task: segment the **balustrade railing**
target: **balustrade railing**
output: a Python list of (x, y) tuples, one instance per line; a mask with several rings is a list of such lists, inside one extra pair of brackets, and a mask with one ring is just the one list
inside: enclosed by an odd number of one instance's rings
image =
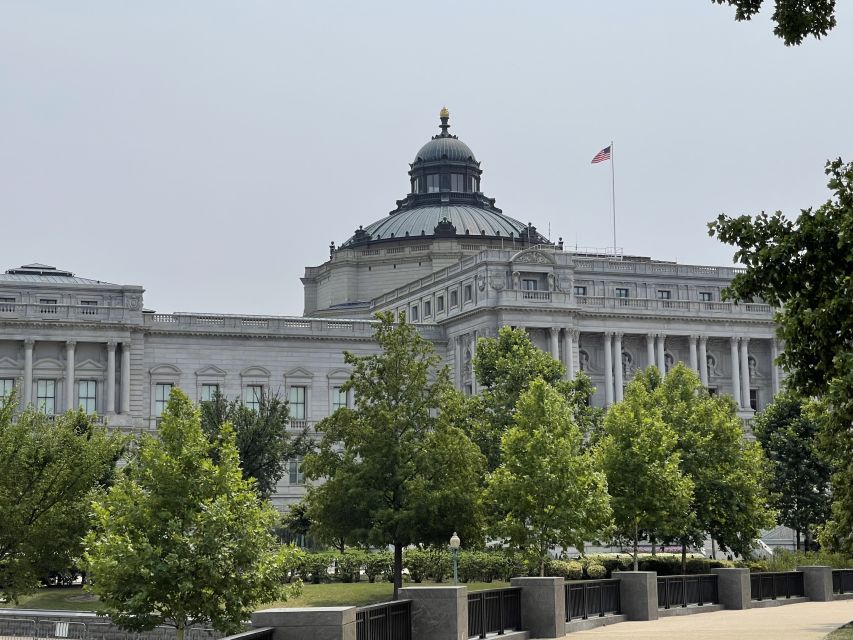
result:
[(798, 597), (804, 596), (804, 581), (802, 572), (794, 571), (790, 572), (758, 572), (750, 574), (751, 588), (751, 600), (759, 600)]
[(494, 634), (503, 635), (506, 631), (520, 630), (521, 622), (521, 589), (517, 587), (487, 590), (468, 593), (468, 638), (486, 638), (488, 634)]
[(411, 640), (412, 635), (411, 628), (411, 600), (399, 600), (362, 607), (356, 608), (356, 640)]
[(695, 575), (661, 576), (657, 578), (658, 608), (663, 609), (669, 609), (673, 607), (686, 607), (690, 605), (703, 606), (707, 604), (719, 604), (718, 585), (718, 576), (713, 574), (699, 574)]
[(837, 569), (832, 571), (833, 593), (838, 594), (853, 593), (853, 569)]
[(615, 579), (597, 580), (567, 581), (565, 585), (565, 607), (566, 621), (585, 619), (596, 616), (600, 617), (610, 614), (621, 614), (620, 581)]

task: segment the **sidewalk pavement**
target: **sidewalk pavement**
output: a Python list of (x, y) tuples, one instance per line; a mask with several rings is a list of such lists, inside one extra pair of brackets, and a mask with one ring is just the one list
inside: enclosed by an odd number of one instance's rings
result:
[(785, 639), (800, 640), (819, 640), (843, 624), (853, 621), (853, 600), (841, 600), (830, 602), (811, 602), (744, 610), (725, 610), (714, 612), (669, 617), (647, 622), (624, 622), (587, 631), (576, 632), (565, 636), (565, 640), (604, 640), (629, 638), (633, 640), (683, 639), (694, 640), (767, 640)]

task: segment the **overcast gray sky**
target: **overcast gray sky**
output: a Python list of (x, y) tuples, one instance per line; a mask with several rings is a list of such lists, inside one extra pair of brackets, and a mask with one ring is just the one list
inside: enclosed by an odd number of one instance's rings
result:
[(357, 226), (382, 218), (407, 191), (407, 170), (416, 150), (436, 132), (438, 110), (450, 108), (452, 130), (474, 150), (484, 169), (483, 190), (507, 213), (573, 245), (611, 245), (609, 167), (589, 163), (598, 150), (615, 140), (618, 243), (626, 252), (689, 263), (730, 264), (732, 251), (707, 236), (706, 223), (718, 214), (781, 210), (791, 213), (827, 199), (823, 161), (839, 155), (853, 160), (851, 60), (853, 56), (853, 2), (839, 2), (837, 28), (825, 39), (786, 49), (767, 18), (736, 24), (732, 9), (703, 0), (595, 0), (564, 2), (420, 2), (150, 1), (145, 2), (0, 0), (0, 222), (3, 269), (38, 260), (83, 276), (146, 287), (146, 307), (161, 311), (302, 314), (302, 268), (327, 260), (329, 241), (344, 242)]

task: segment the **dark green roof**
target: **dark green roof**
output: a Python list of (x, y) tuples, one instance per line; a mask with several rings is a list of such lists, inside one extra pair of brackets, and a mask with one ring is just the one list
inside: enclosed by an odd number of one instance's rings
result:
[(463, 142), (455, 137), (445, 136), (438, 136), (425, 143), (417, 153), (414, 162), (416, 163), (420, 161), (427, 162), (444, 160), (453, 161), (465, 161), (476, 162), (476, 158), (470, 148)]

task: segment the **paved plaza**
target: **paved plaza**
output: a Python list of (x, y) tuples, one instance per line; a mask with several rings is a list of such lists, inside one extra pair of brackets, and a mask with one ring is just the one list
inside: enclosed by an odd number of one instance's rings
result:
[(588, 638), (597, 640), (629, 638), (633, 640), (671, 639), (708, 640), (774, 640), (778, 639), (815, 640), (823, 638), (838, 627), (853, 620), (853, 600), (842, 600), (831, 602), (811, 602), (793, 605), (744, 610), (726, 610), (704, 614), (669, 617), (650, 622), (627, 622), (574, 633), (564, 637), (568, 640), (579, 640)]

